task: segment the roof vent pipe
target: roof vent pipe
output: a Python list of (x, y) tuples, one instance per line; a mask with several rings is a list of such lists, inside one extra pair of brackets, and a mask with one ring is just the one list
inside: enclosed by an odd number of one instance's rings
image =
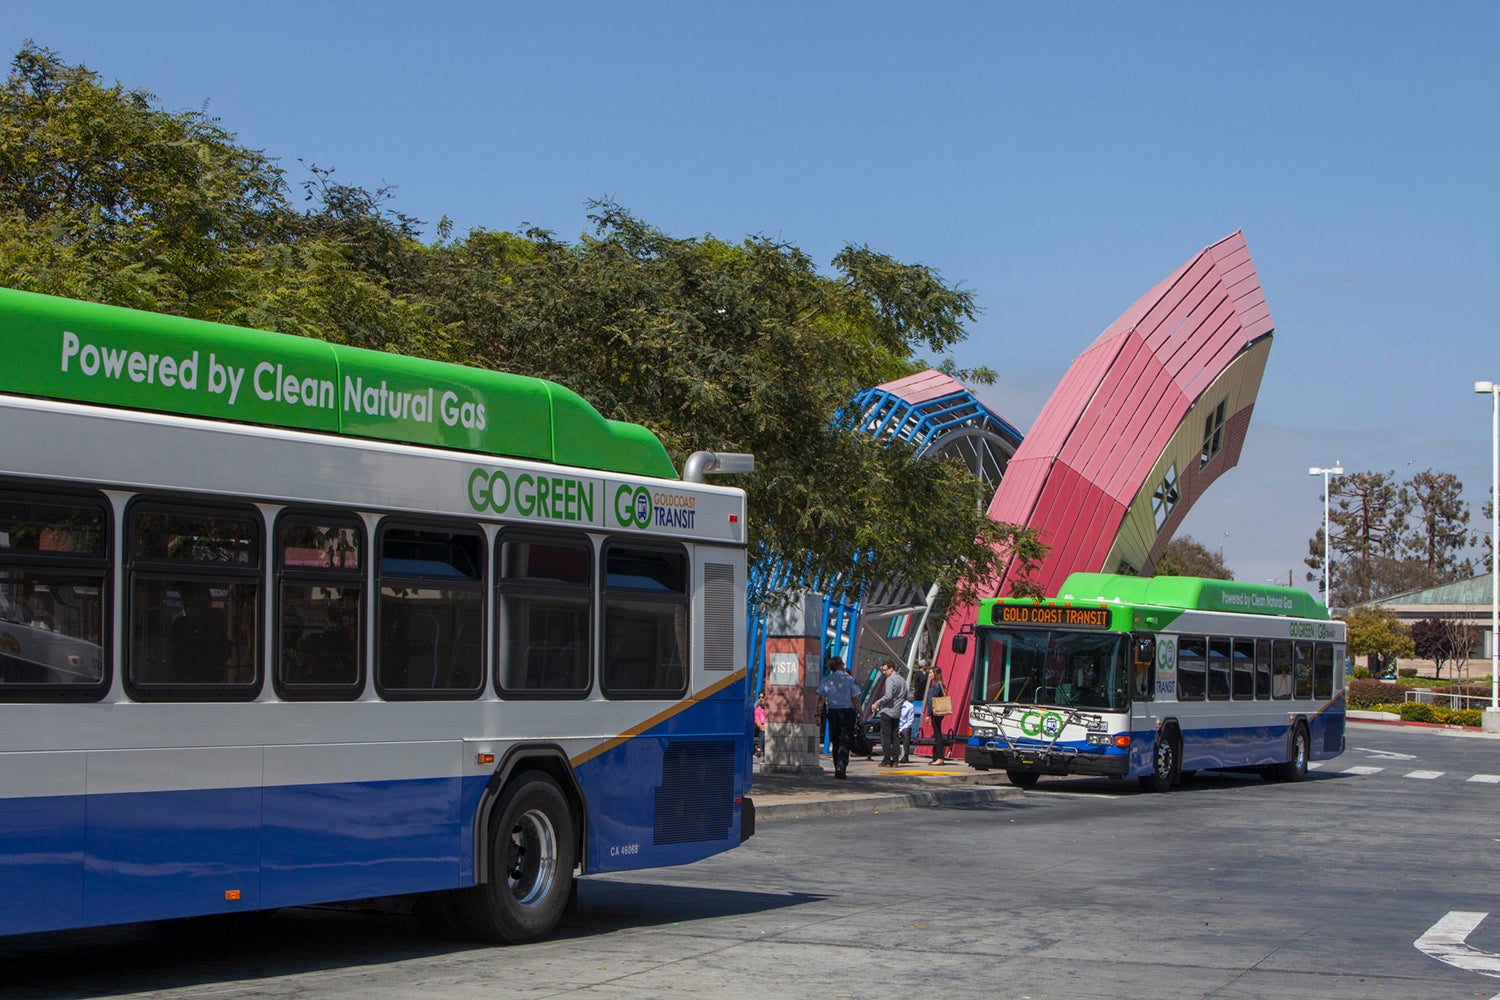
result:
[(718, 453), (711, 451), (696, 451), (689, 456), (684, 466), (683, 477), (685, 482), (704, 483), (704, 476), (710, 474), (740, 474), (753, 472), (755, 467), (754, 455), (745, 453)]

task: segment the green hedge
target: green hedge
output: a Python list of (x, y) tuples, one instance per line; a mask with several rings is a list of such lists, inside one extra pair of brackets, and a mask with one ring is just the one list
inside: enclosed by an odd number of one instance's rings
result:
[(1399, 714), (1404, 721), (1411, 721), (1450, 724), (1477, 727), (1481, 726), (1483, 713), (1481, 709), (1450, 709), (1445, 706), (1416, 702), (1408, 702), (1400, 705)]
[(1373, 679), (1354, 679), (1347, 683), (1347, 707), (1353, 709), (1369, 709), (1380, 703), (1401, 703), (1410, 689), (1408, 685), (1397, 683), (1388, 683)]

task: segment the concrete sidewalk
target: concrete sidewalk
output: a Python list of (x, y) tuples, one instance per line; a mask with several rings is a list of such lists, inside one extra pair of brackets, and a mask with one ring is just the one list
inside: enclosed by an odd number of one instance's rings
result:
[(822, 757), (825, 772), (821, 775), (755, 774), (750, 794), (755, 804), (757, 820), (863, 814), (898, 809), (978, 803), (1021, 797), (1021, 790), (1009, 784), (1003, 772), (979, 772), (957, 761), (933, 766), (924, 758), (893, 768), (881, 768), (876, 760), (851, 759), (846, 780), (834, 779), (831, 758)]

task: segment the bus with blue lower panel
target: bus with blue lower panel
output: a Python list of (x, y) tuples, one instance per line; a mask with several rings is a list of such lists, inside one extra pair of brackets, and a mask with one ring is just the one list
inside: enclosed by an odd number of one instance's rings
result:
[(549, 934), (570, 900), (575, 876), (691, 862), (737, 846), (753, 832), (750, 717), (745, 688), (745, 500), (743, 491), (680, 479), (659, 441), (642, 427), (605, 420), (579, 398), (552, 383), (176, 318), (0, 290), (0, 587), (0, 935), (378, 898), (494, 941), (521, 942)]
[(1345, 624), (1330, 618), (1326, 609), (1302, 590), (1207, 579), (1077, 573), (1067, 578), (1055, 599), (984, 599), (972, 639), (977, 643), (969, 716), (971, 733), (964, 757), (973, 768), (1005, 770), (1013, 783), (1028, 788), (1044, 775), (1085, 775), (1138, 779), (1147, 790), (1167, 791), (1186, 774), (1200, 770), (1254, 770), (1270, 780), (1300, 780), (1311, 761), (1332, 758), (1343, 752), (1345, 723)]

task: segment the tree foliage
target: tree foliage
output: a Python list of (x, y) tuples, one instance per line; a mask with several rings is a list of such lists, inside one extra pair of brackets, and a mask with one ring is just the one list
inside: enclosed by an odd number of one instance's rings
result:
[(1187, 576), (1226, 580), (1234, 579), (1233, 573), (1225, 564), (1221, 552), (1211, 551), (1193, 538), (1185, 535), (1170, 541), (1155, 566), (1155, 575)]
[(800, 248), (778, 240), (671, 237), (609, 200), (589, 205), (591, 230), (572, 242), (545, 230), (473, 231), (455, 240), (445, 220), (435, 242), (423, 243), (420, 222), (392, 209), (393, 192), (343, 184), (326, 168), (307, 165), (299, 207), (276, 160), (239, 144), (231, 131), (201, 110), (166, 112), (147, 91), (106, 84), (86, 67), (67, 65), (54, 53), (27, 43), (16, 56), (0, 97), (0, 285), (314, 337), (548, 378), (578, 391), (609, 417), (643, 423), (658, 434), (678, 463), (696, 449), (754, 452), (759, 471), (741, 482), (751, 495), (751, 545), (812, 579), (843, 578), (853, 589), (881, 579), (954, 580), (959, 590), (994, 576), (1006, 557), (1034, 564), (1044, 550), (1031, 533), (984, 518), (982, 485), (959, 464), (913, 460), (908, 448), (862, 436), (845, 407), (856, 391), (915, 371), (963, 340), (976, 309), (972, 295), (924, 265), (904, 263), (861, 244), (844, 247), (824, 274)]
[(1420, 658), (1433, 660), (1436, 667), (1436, 676), (1441, 677), (1444, 663), (1452, 661), (1456, 668), (1468, 661), (1481, 635), (1479, 628), (1471, 622), (1448, 619), (1425, 619), (1413, 623), (1409, 629), (1414, 645), (1415, 655)]
[[(1358, 472), (1329, 479), (1329, 507), (1332, 605), (1352, 606), (1400, 592), (1431, 587), (1472, 575), (1474, 562), (1463, 554), (1470, 540), (1467, 531), (1470, 510), (1462, 500), (1463, 485), (1454, 475), (1427, 470), (1400, 484), (1392, 472)], [(1321, 582), (1324, 555), (1323, 532), (1320, 526), (1308, 542), (1307, 580)]]
[(1347, 650), (1350, 656), (1367, 656), (1373, 673), (1382, 674), (1393, 658), (1414, 655), (1415, 649), (1412, 637), (1393, 612), (1381, 607), (1366, 606), (1353, 608), (1344, 618), (1347, 626)]

